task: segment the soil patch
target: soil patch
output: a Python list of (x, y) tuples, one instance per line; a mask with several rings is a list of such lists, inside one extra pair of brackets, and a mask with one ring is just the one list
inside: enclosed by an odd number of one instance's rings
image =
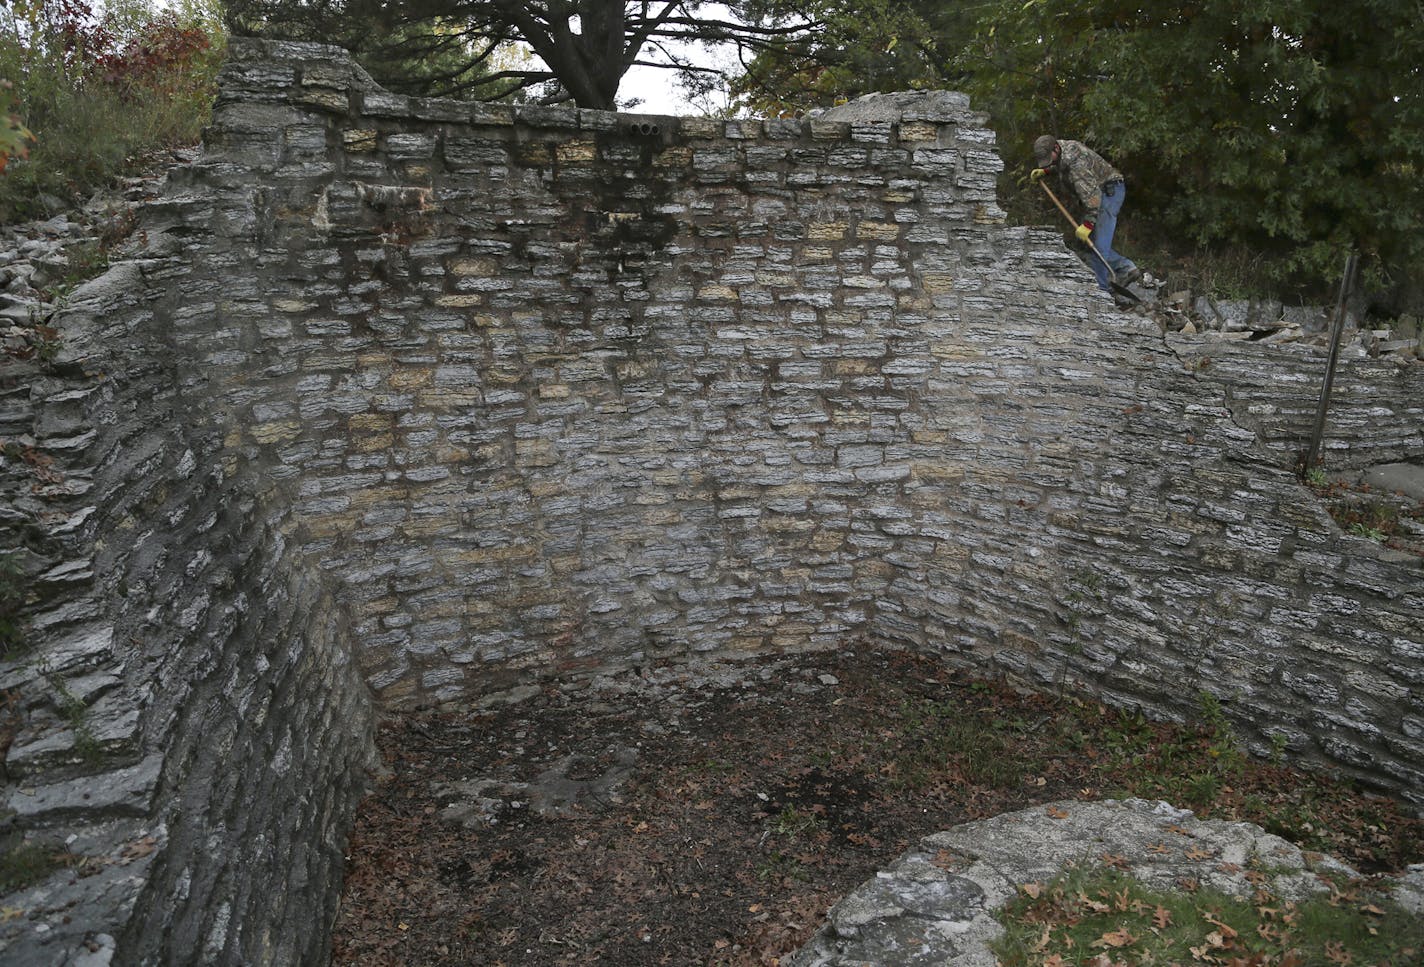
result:
[(379, 741), (387, 771), (362, 806), (351, 839), (345, 891), (335, 930), (333, 965), (771, 964), (808, 940), (831, 904), (926, 834), (965, 822), (1064, 798), (1094, 799), (1117, 794), (1169, 799), (1204, 816), (1253, 821), (1304, 846), (1333, 853), (1361, 870), (1398, 869), (1424, 854), (1424, 826), (1389, 801), (1366, 796), (1344, 785), (1240, 756), (1218, 720), (1191, 727), (1165, 725), (1070, 697), (1040, 694), (956, 675), (926, 656), (878, 650), (867, 644), (842, 652), (693, 667), (666, 667), (553, 686), (503, 708), (418, 714), (384, 723)]

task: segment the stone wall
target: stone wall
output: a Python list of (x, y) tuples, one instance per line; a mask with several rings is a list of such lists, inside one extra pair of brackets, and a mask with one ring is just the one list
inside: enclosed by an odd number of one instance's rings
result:
[(148, 250), (72, 294), (51, 348), (29, 360), (7, 356), (0, 374), (0, 421), (7, 446), (0, 477), (4, 511), (0, 550), (18, 573), (25, 599), (24, 641), (0, 666), (4, 703), (4, 848), (27, 845), (70, 858), (57, 872), (6, 898), (6, 908), (22, 912), (0, 922), (0, 958), (9, 964), (193, 963), (314, 963), (324, 958), (340, 879), (344, 837), (372, 755), (372, 704), (352, 662), (332, 600), (317, 576), (296, 562), (281, 530), (288, 508), (265, 500), (266, 484), (220, 453), (203, 390), (171, 322), (214, 281), (195, 278), (170, 239), (155, 237)]
[(878, 521), (893, 510), (910, 471), (904, 413), (925, 396), (929, 312), (976, 262), (996, 259), (993, 137), (958, 95), (942, 97), (905, 124), (644, 120), (572, 109), (476, 107), (391, 96), (324, 52), (281, 47), (276, 61), (235, 55), (205, 163), (192, 169), (195, 194), (224, 193), (223, 215), (256, 235), (255, 275), (231, 276), (228, 291), (202, 306), (188, 344), (222, 411), (231, 450), (291, 501), (293, 544), (332, 582), (368, 680), (388, 707), (449, 701), (524, 677), (682, 656), (831, 647), (862, 627), (887, 583)]
[[(537, 678), (664, 660), (836, 647), (862, 636), (934, 651), (965, 669), (1069, 685), (1179, 719), (1210, 691), (1258, 749), (1280, 734), (1294, 752), (1420, 802), (1424, 567), (1341, 533), (1289, 472), (1310, 425), (1322, 356), (1160, 333), (1152, 321), (1115, 311), (1052, 232), (1007, 228), (995, 200), (995, 136), (959, 95), (930, 95), (898, 120), (712, 121), (407, 99), (381, 90), (334, 48), (235, 40), (205, 152), (145, 215), (146, 253), (95, 283), (66, 317), (58, 366), (5, 376), (5, 434), (26, 434), (76, 484), (21, 497), (7, 523), (32, 553), (34, 657), (5, 680), (24, 695), (26, 722), (6, 761), (27, 834), (74, 829), (104, 857), (110, 900), (85, 895), (87, 917), (35, 916), (4, 935), (34, 959), (98, 931), (117, 937), (118, 961), (309, 962), (323, 946), (344, 831), (370, 751), (370, 710), (455, 702)], [(1420, 460), (1421, 370), (1355, 361), (1341, 371), (1328, 461)], [(7, 493), (31, 488), (35, 465), (10, 460)], [(61, 883), (21, 908), (57, 910), (72, 888)], [(86, 727), (105, 755), (78, 755)], [(104, 788), (105, 811), (74, 801)]]

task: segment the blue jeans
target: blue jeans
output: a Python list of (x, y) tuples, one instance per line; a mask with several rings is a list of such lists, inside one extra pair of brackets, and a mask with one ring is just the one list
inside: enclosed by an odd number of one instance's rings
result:
[(1108, 265), (1119, 276), (1136, 266), (1133, 262), (1112, 249), (1113, 238), (1119, 213), (1125, 199), (1125, 185), (1119, 180), (1103, 187), (1100, 199), (1100, 205), (1090, 239), (1100, 255), (1089, 252), (1088, 260), (1101, 289), (1109, 290), (1109, 278)]

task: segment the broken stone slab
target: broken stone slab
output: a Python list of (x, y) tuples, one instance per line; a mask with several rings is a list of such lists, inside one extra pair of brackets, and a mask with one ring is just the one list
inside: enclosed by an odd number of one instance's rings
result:
[(151, 808), (163, 761), (162, 754), (153, 754), (134, 765), (98, 775), (90, 775), (48, 785), (14, 788), (6, 799), (7, 808), (28, 825), (69, 820), (78, 815), (93, 815), (144, 816)]
[(1258, 341), (1263, 343), (1274, 344), (1279, 344), (1298, 341), (1302, 338), (1303, 332), (1299, 327), (1289, 326), (1276, 330)]
[(1401, 494), (1413, 500), (1424, 501), (1424, 465), (1409, 463), (1380, 464), (1361, 473), (1361, 482), (1375, 490)]
[[(65, 672), (76, 667), (97, 668), (113, 657), (114, 629), (109, 625), (89, 625), (77, 629), (45, 649), (42, 663), (47, 672), (54, 673)], [(33, 627), (48, 627), (37, 620), (33, 623)], [(53, 623), (60, 624), (57, 616)]]
[[(1076, 862), (1102, 863), (1104, 855), (1151, 889), (1177, 889), (1184, 878), (1235, 896), (1251, 897), (1262, 884), (1284, 899), (1298, 900), (1327, 891), (1316, 872), (1355, 877), (1353, 869), (1326, 856), (1306, 852), (1253, 824), (1197, 819), (1191, 812), (1165, 803), (1135, 800), (1050, 803), (932, 834), (833, 907), (825, 923), (805, 946), (784, 962), (788, 967), (945, 967), (993, 967), (996, 961), (989, 945), (1004, 932), (994, 914), (1017, 895), (1021, 885), (1048, 881)], [(1423, 865), (1400, 881), (1397, 895), (1401, 903), (1424, 905)]]

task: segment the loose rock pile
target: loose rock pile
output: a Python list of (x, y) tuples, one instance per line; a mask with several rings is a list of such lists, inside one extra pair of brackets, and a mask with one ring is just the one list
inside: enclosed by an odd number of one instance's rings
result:
[[(1165, 331), (1208, 334), (1224, 340), (1282, 344), (1299, 343), (1323, 348), (1329, 346), (1335, 308), (1331, 306), (1289, 306), (1275, 299), (1218, 299), (1186, 289), (1173, 291), (1149, 274), (1135, 291), (1142, 297), (1141, 310), (1155, 318)], [(1347, 303), (1340, 351), (1342, 358), (1424, 357), (1424, 330), (1419, 319), (1407, 314), (1385, 324), (1365, 319), (1359, 306)]]

